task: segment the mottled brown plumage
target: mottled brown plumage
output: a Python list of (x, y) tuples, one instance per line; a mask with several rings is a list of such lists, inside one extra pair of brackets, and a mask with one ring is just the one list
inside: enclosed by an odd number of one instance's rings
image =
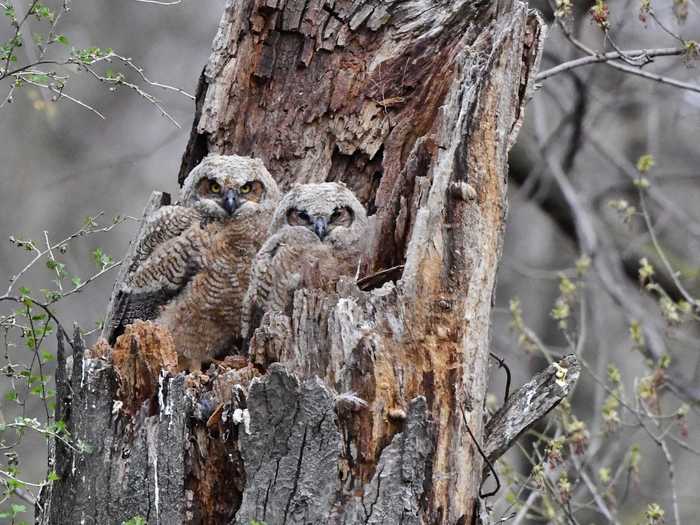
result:
[(172, 333), (178, 354), (190, 360), (190, 369), (200, 369), (201, 363), (230, 348), (240, 337), (241, 304), (249, 282), (251, 261), (262, 244), (276, 205), (279, 199), (279, 192), (275, 182), (259, 160), (235, 156), (208, 156), (187, 178), (183, 186), (181, 205), (163, 207), (149, 219), (136, 251), (137, 257), (131, 268), (122, 291), (121, 312), (117, 319), (123, 327), (137, 319), (154, 319)]
[(270, 236), (254, 259), (251, 280), (243, 305), (242, 331), (244, 338), (249, 338), (265, 312), (272, 311), (290, 313), (294, 292), (300, 288), (321, 289), (332, 292), (339, 278), (343, 276), (356, 277), (365, 250), (367, 230), (367, 216), (364, 208), (351, 191), (342, 184), (334, 183), (299, 185), (284, 196), (277, 207), (270, 230)]

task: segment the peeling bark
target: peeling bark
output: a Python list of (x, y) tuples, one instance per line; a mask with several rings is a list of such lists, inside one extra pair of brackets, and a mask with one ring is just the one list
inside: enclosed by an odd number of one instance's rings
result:
[[(157, 392), (142, 388), (138, 411), (115, 409), (114, 400), (129, 389), (108, 357), (83, 356), (79, 339), (74, 340), (75, 369), (60, 405), (71, 432), (94, 448), (87, 455), (56, 448), (62, 478), (42, 495), (42, 523), (77, 523), (86, 515), (101, 523), (117, 523), (139, 513), (151, 523), (249, 523), (254, 519), (271, 525), (293, 523), (473, 523), (483, 463), (464, 425), (483, 443), (490, 311), (504, 228), (507, 154), (519, 127), (541, 53), (542, 25), (521, 2), (318, 0), (234, 0), (228, 1), (199, 87), (193, 132), (183, 159), (180, 180), (209, 152), (260, 157), (283, 189), (302, 182), (340, 180), (353, 189), (371, 214), (372, 243), (361, 290), (353, 280), (340, 281), (335, 294), (304, 290), (296, 291), (292, 316), (265, 314), (250, 343), (250, 362), (216, 366), (199, 378), (160, 373)], [(155, 195), (151, 209), (166, 201)]]

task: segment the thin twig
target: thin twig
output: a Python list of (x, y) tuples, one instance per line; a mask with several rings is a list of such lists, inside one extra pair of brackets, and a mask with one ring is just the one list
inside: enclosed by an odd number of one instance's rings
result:
[[(43, 232), (48, 254), (49, 260), (56, 264), (58, 264), (54, 256), (48, 236), (48, 232), (45, 230)], [(53, 267), (57, 277), (56, 283), (59, 289), (59, 291), (63, 292), (62, 279), (58, 266), (57, 265)]]
[[(661, 449), (667, 465), (669, 479), (670, 483), (672, 503), (675, 525), (681, 525), (678, 502), (678, 498), (675, 479), (675, 468), (673, 458), (664, 437), (659, 437), (654, 440)], [(645, 413), (649, 416), (650, 414), (648, 408), (644, 403), (640, 403)], [(660, 428), (660, 422), (655, 422), (658, 428)]]
[[(636, 68), (617, 63), (610, 59), (601, 61), (611, 67), (627, 73), (682, 89), (696, 92), (700, 92), (700, 86), (680, 81), (659, 75), (646, 72)], [(606, 56), (607, 54), (602, 54), (590, 48), (578, 40), (574, 36), (559, 17), (555, 17), (558, 26), (566, 38), (570, 43), (590, 57)], [(685, 45), (685, 41), (670, 31), (671, 35)], [(554, 7), (550, 0), (550, 6)], [(660, 26), (659, 20), (655, 19)]]
[(614, 62), (605, 62), (608, 66), (633, 75), (681, 89), (700, 93), (700, 85), (680, 81), (664, 76), (652, 73)]
[(194, 101), (195, 100), (195, 96), (178, 87), (160, 83), (150, 80), (145, 74), (143, 68), (137, 66), (129, 59), (113, 53), (112, 55), (116, 58), (120, 59), (127, 66), (134, 71), (141, 77), (143, 81), (152, 86), (167, 90), (176, 92)]
[(99, 74), (90, 66), (98, 61), (96, 61), (89, 65), (82, 62), (74, 61), (72, 62), (84, 69), (97, 80), (103, 83), (109, 83), (117, 86), (122, 85), (134, 91), (153, 105), (160, 111), (161, 115), (165, 117), (178, 128), (181, 129), (181, 125), (168, 113), (157, 98), (143, 90), (136, 84), (129, 82), (122, 78), (110, 78)]
[(619, 520), (615, 517), (610, 509), (606, 504), (604, 500), (598, 492), (594, 482), (593, 482), (585, 471), (585, 468), (578, 459), (575, 453), (570, 454), (576, 467), (576, 471), (580, 474), (581, 478), (593, 497), (594, 502), (598, 509), (606, 518), (612, 524), (619, 525)]
[(698, 305), (697, 300), (693, 298), (680, 281), (677, 273), (673, 268), (659, 242), (652, 224), (646, 201), (645, 193), (640, 187), (639, 192), (640, 206), (645, 223), (652, 243), (667, 272), (678, 290), (682, 294), (686, 301), (695, 307)]
[(9, 49), (7, 51), (7, 55), (5, 63), (0, 80), (6, 76), (5, 72), (9, 69), (9, 67), (14, 51), (18, 46), (16, 45), (17, 39), (20, 34), (22, 27), (32, 13), (34, 9), (38, 3), (38, 0), (33, 0), (33, 1), (29, 8), (22, 19), (22, 20), (17, 23), (15, 27), (15, 32), (13, 38), (10, 39), (11, 44)]
[(684, 39), (678, 34), (673, 31), (664, 24), (655, 13), (654, 9), (650, 9), (648, 12), (650, 16), (662, 30), (672, 37), (682, 43), (685, 43)]
[[(501, 483), (498, 475), (493, 465), (489, 460), (469, 426), (464, 409), (460, 404), (460, 409), (465, 427), (481, 457), (487, 465), (493, 476), (496, 482), (496, 487), (494, 490), (487, 493), (483, 493), (479, 492), (479, 497), (483, 499), (495, 495), (501, 489)], [(483, 479), (480, 486), (483, 485)]]
[(71, 290), (61, 295), (61, 299), (68, 297), (73, 294), (78, 293), (87, 285), (93, 281), (97, 279), (106, 273), (121, 265), (123, 261), (119, 259), (119, 261), (105, 267), (97, 273), (93, 275), (83, 282)]
[(46, 85), (35, 82), (26, 78), (23, 78), (22, 81), (34, 86), (42, 88), (47, 89), (57, 95), (57, 99), (65, 98), (92, 112), (104, 121), (106, 118), (103, 114), (93, 107), (85, 103), (80, 100), (69, 95), (65, 93), (62, 89), (60, 90), (51, 85)]
[(506, 363), (504, 359), (498, 356), (492, 352), (489, 352), (489, 354), (492, 358), (498, 362), (499, 368), (503, 368), (506, 373), (506, 380), (504, 396), (504, 404), (508, 400), (510, 392), (511, 378), (511, 373), (510, 369)]
[[(37, 261), (47, 254), (50, 250), (38, 250), (30, 241), (26, 241), (31, 244), (32, 250), (36, 252), (36, 256), (23, 268), (16, 275), (12, 276), (10, 284), (6, 292), (0, 299), (4, 299), (9, 297), (15, 285), (20, 278), (35, 265)], [(112, 224), (101, 228), (94, 229), (82, 228), (60, 241), (53, 244), (49, 247), (53, 250), (59, 249), (59, 247), (68, 243), (75, 238), (96, 233), (108, 232), (121, 223), (119, 221)], [(103, 211), (98, 213), (89, 219), (93, 221), (103, 215)]]

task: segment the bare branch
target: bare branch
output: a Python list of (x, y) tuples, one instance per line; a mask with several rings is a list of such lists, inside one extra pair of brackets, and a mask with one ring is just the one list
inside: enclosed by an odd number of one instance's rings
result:
[[(590, 48), (574, 37), (574, 36), (559, 17), (555, 17), (557, 24), (566, 38), (578, 49), (593, 59), (591, 63), (600, 62), (604, 63), (608, 66), (630, 74), (634, 75), (678, 88), (695, 92), (700, 92), (700, 86), (694, 84), (683, 82), (667, 77), (652, 73), (649, 73), (636, 68), (614, 62), (613, 60), (622, 58), (622, 54), (618, 51), (612, 53), (619, 55), (611, 59), (599, 60), (594, 60), (598, 57), (604, 57), (610, 53), (602, 54)], [(652, 14), (656, 22), (666, 31), (685, 45), (685, 41), (662, 25), (656, 17)], [(550, 5), (554, 10), (555, 8), (550, 0)], [(684, 52), (686, 52), (685, 47), (683, 47)]]
[(673, 48), (643, 49), (610, 52), (602, 54), (595, 54), (568, 61), (541, 72), (536, 77), (536, 81), (541, 81), (555, 75), (581, 67), (593, 64), (608, 62), (619, 59), (631, 60), (637, 62), (639, 67), (647, 64), (653, 62), (653, 57), (664, 56), (679, 56), (687, 53), (686, 49), (682, 47), (677, 47)]
[(571, 354), (558, 361), (551, 364), (511, 395), (506, 403), (486, 424), (485, 433), (486, 439), (484, 449), (489, 461), (493, 463), (511, 447), (520, 435), (545, 415), (573, 391), (580, 373), (580, 365), (576, 356)]
[(91, 276), (86, 280), (71, 290), (61, 295), (61, 299), (80, 292), (88, 284), (122, 264), (122, 259), (116, 262), (107, 266), (101, 270), (97, 273)]
[(23, 78), (22, 80), (27, 83), (36, 87), (47, 89), (56, 95), (57, 95), (57, 100), (61, 98), (65, 98), (75, 103), (93, 113), (103, 120), (106, 120), (106, 118), (103, 114), (93, 107), (84, 102), (65, 93), (63, 89), (58, 90), (55, 86), (48, 84), (48, 85), (39, 83), (34, 81), (27, 78)]
[(133, 0), (140, 3), (154, 4), (163, 6), (167, 6), (176, 5), (181, 3), (181, 0), (164, 1), (154, 0)]
[(607, 65), (618, 70), (650, 80), (669, 85), (677, 88), (700, 93), (700, 85), (688, 83), (676, 80), (672, 78), (640, 70), (636, 68), (613, 62), (606, 62)]
[(645, 192), (640, 188), (639, 192), (641, 209), (644, 220), (653, 245), (667, 272), (670, 276), (679, 292), (680, 292), (687, 302), (697, 308), (698, 304), (695, 298), (691, 296), (681, 282), (678, 276), (678, 272), (673, 268), (659, 242), (653, 226), (646, 201)]
[[(97, 60), (88, 65), (85, 62), (71, 61), (73, 63), (84, 69), (96, 79), (101, 82), (115, 85), (117, 86), (122, 85), (133, 90), (153, 105), (160, 111), (161, 115), (165, 117), (174, 124), (177, 128), (181, 129), (181, 125), (168, 113), (157, 98), (145, 91), (135, 83), (129, 82), (124, 79), (123, 76), (113, 78), (101, 75), (94, 70), (91, 66), (98, 62)], [(117, 57), (116, 55), (107, 55)]]

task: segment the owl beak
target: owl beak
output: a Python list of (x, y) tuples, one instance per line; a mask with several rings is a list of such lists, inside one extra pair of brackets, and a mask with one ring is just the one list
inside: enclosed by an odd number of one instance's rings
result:
[(223, 208), (227, 211), (229, 215), (233, 214), (239, 206), (239, 197), (237, 191), (230, 189), (225, 192), (223, 202)]
[(323, 241), (327, 233), (327, 220), (322, 217), (318, 217), (314, 219), (313, 226), (315, 232), (321, 241)]

